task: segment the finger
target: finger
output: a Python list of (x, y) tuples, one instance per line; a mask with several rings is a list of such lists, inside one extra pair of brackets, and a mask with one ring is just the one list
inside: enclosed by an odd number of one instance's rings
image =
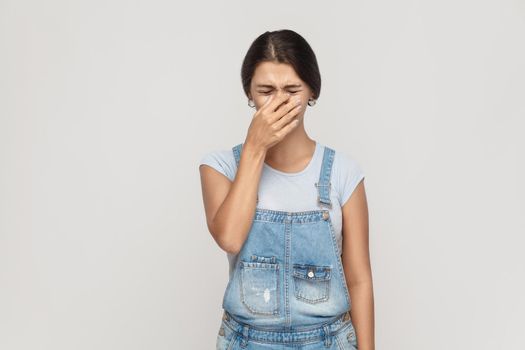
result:
[(256, 112), (253, 116), (254, 119), (261, 111), (263, 111), (268, 108), (269, 105), (273, 99), (273, 95), (270, 95), (264, 102), (262, 106), (259, 108), (258, 108)]
[(291, 112), (296, 113), (301, 110), (302, 106), (301, 104), (301, 100), (299, 96), (295, 96), (294, 98), (290, 98), (287, 102), (287, 103), (279, 107), (274, 113), (270, 119), (270, 122), (273, 123), (279, 120), (287, 114)]
[(278, 130), (282, 128), (286, 125), (300, 113), (301, 109), (302, 106), (300, 104), (295, 106), (295, 107), (291, 109), (285, 114), (280, 118), (276, 120), (273, 124), (276, 128)]
[(269, 96), (261, 107), (261, 108), (265, 108), (270, 104), (273, 99), (274, 95), (273, 94)]
[(279, 139), (282, 139), (296, 127), (299, 125), (299, 119), (293, 119), (292, 121), (285, 125), (282, 129), (277, 132), (276, 133)]
[(261, 107), (264, 113), (265, 112), (270, 112), (270, 113), (274, 112), (277, 108), (279, 106), (284, 102), (285, 102), (289, 99), (290, 95), (288, 94), (283, 94), (285, 95), (280, 95), (274, 98), (272, 94), (268, 100), (270, 100), (268, 103)]
[(273, 95), (270, 95), (264, 102), (257, 110), (257, 112), (264, 111), (266, 109), (273, 99)]

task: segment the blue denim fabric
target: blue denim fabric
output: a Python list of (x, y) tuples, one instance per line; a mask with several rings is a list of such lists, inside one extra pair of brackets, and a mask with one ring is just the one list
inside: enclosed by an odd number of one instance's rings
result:
[[(330, 179), (335, 150), (325, 146), (319, 180), (311, 187), (318, 192), (318, 210), (295, 212), (280, 211), (269, 208), (256, 208), (249, 234), (240, 252), (237, 263), (225, 291), (222, 304), (224, 313), (217, 341), (217, 349), (357, 349), (357, 340), (350, 316), (351, 302), (344, 274), (341, 258), (329, 212), (324, 207), (331, 208), (330, 189)], [(238, 165), (243, 144), (238, 144), (232, 148)]]
[(277, 349), (288, 350), (357, 350), (357, 340), (355, 330), (351, 321), (349, 311), (332, 321), (314, 326), (304, 327), (296, 327), (291, 330), (268, 330), (264, 327), (255, 327), (238, 321), (230, 314), (226, 311), (224, 311), (222, 320), (217, 338), (216, 347), (217, 350), (238, 350), (242, 349), (259, 350), (273, 350)]

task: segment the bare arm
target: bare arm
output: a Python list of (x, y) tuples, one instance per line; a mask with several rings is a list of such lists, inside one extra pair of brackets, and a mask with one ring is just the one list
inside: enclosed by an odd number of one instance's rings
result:
[(256, 204), (257, 191), (266, 152), (264, 149), (258, 149), (248, 144), (244, 144), (237, 173), (233, 182), (211, 167), (203, 164), (199, 167), (201, 178), (201, 182), (208, 229), (217, 243), (224, 251), (235, 254), (239, 251), (251, 226)]
[(358, 344), (360, 350), (375, 350), (374, 321), (374, 310), (373, 287), (369, 251), (369, 231), (368, 208), (364, 184), (363, 179), (358, 185), (348, 201), (344, 205), (342, 209), (343, 221), (343, 265), (352, 303), (351, 316), (356, 332)]
[(297, 126), (298, 122), (294, 117), (299, 113), (300, 109), (293, 99), (289, 99), (289, 94), (273, 98), (273, 94), (256, 113), (250, 125), (247, 136), (242, 149), (239, 167), (233, 182), (211, 167), (203, 165), (199, 167), (202, 191), (208, 229), (216, 242), (224, 251), (234, 254), (238, 253), (242, 247), (250, 230), (255, 212), (258, 188), (265, 157), (268, 149), (280, 141)]

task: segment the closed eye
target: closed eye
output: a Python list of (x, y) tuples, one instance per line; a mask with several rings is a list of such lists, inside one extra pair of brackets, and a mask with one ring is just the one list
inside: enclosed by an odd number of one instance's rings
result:
[[(273, 91), (261, 91), (258, 93), (264, 94), (268, 94), (272, 92)], [(299, 91), (290, 91), (288, 92), (294, 94), (299, 92), (302, 90), (297, 90)]]

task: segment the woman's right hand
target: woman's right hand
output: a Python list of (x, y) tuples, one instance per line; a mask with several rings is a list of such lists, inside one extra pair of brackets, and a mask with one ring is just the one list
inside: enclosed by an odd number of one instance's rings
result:
[(203, 197), (208, 227), (210, 232), (219, 246), (225, 251), (231, 254), (238, 254), (247, 238), (252, 225), (258, 192), (258, 188), (267, 149), (280, 141), (298, 125), (296, 116), (300, 110), (295, 103), (295, 99), (287, 95), (272, 95), (256, 113), (250, 125), (245, 143), (247, 147), (243, 147), (240, 162), (233, 182), (219, 172), (208, 166), (200, 166)]
[(274, 145), (279, 142), (299, 124), (299, 120), (294, 117), (301, 111), (301, 101), (299, 97), (290, 98), (290, 94), (284, 94), (277, 97), (271, 95), (264, 104), (256, 111), (250, 124), (245, 142), (254, 148), (265, 152)]

